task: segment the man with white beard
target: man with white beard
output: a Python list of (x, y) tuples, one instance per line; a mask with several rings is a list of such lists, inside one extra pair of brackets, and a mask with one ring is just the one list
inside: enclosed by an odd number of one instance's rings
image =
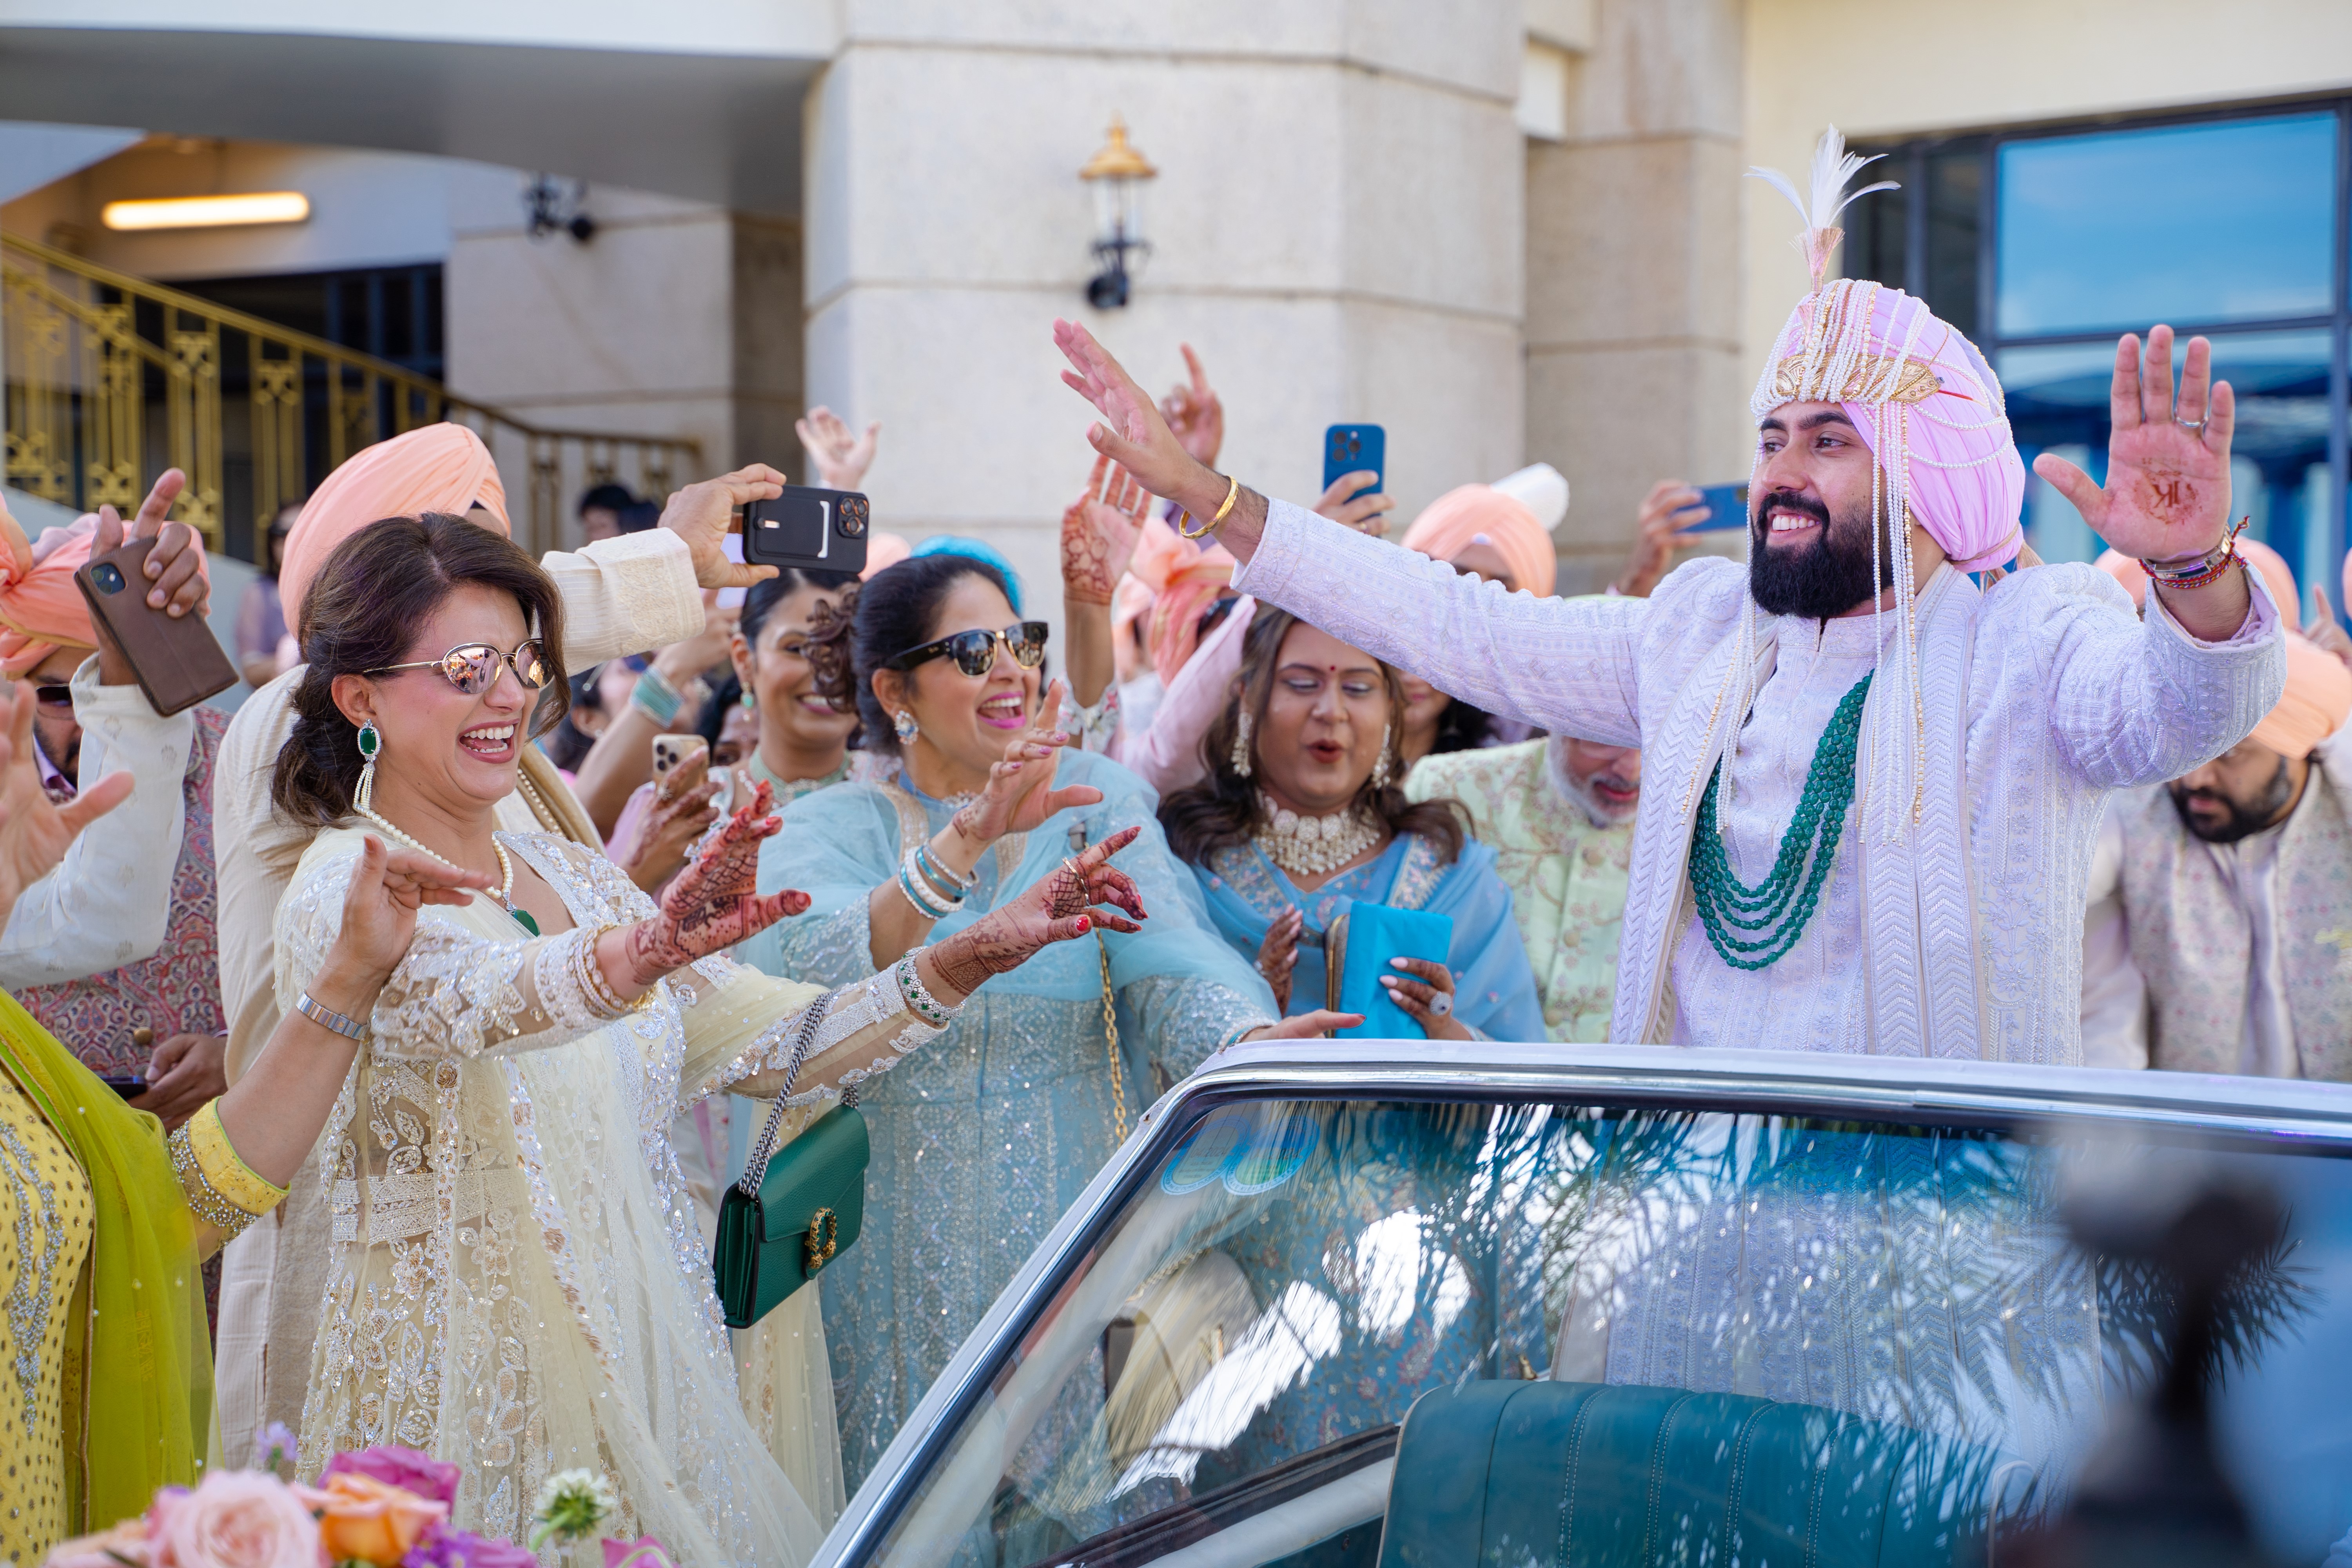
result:
[(1517, 744), (1430, 754), (1413, 765), (1403, 785), (1410, 799), (1452, 798), (1469, 813), (1474, 837), (1496, 850), (1496, 871), (1511, 891), (1514, 916), (1534, 972), (1549, 1037), (1555, 1041), (1591, 1043), (1606, 1041), (1642, 775), (1641, 751), (1556, 735)]
[(2109, 793), (2179, 776), (2242, 740), (2278, 700), (2284, 675), (2278, 611), (2237, 559), (2228, 519), (2232, 392), (2211, 379), (2210, 345), (2191, 339), (2176, 404), (2168, 327), (2117, 344), (2107, 486), (2047, 454), (2035, 467), (2113, 547), (2146, 563), (2156, 584), (2144, 622), (2112, 581), (2088, 565), (2034, 563), (1984, 588), (1970, 577), (2019, 557), (2024, 476), (1995, 375), (1976, 347), (1910, 296), (1866, 281), (1823, 281), (1852, 172), (1832, 131), (1817, 155), (1804, 245), (1816, 282), (1782, 327), (1749, 405), (1758, 426), (1748, 566), (1702, 557), (1672, 573), (1650, 599), (1538, 600), (1365, 539), (1215, 473), (1186, 454), (1134, 380), (1079, 326), (1056, 324), (1069, 384), (1101, 413), (1091, 443), (1245, 563), (1234, 584), (1487, 711), (1644, 752), (1651, 799), (1634, 828), (1611, 1040), (2071, 1064), (2080, 1061), (2081, 918), (2094, 838)]

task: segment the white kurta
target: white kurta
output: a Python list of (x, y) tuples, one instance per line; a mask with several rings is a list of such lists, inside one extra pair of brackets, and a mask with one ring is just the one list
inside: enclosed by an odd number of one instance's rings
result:
[[(1727, 968), (1696, 932), (1685, 862), (1704, 774), (1733, 729), (1745, 568), (1715, 557), (1687, 563), (1646, 599), (1540, 599), (1471, 577), (1275, 501), (1263, 542), (1234, 583), (1487, 711), (1644, 752), (1644, 804), (1637, 825), (1611, 1039), (2074, 1064), (2080, 1060), (2081, 923), (2094, 836), (2109, 791), (2176, 776), (2241, 740), (2275, 702), (2284, 681), (2277, 613), (2259, 586), (2247, 625), (2225, 643), (2200, 643), (2158, 606), (2142, 622), (2114, 582), (2086, 565), (2037, 566), (1980, 592), (1966, 575), (1943, 569), (1920, 595), (1921, 714), (1915, 727), (1892, 668), (1873, 685), (1860, 784), (1832, 876), (1790, 980)], [(1813, 624), (1760, 617), (1756, 714), (1741, 735), (1737, 793), (1726, 820), (1735, 868), (1759, 879), (1797, 798), (1829, 713), (1860, 671), (1843, 645), (1870, 633)], [(1914, 749), (1926, 758), (1916, 823), (1906, 769)], [(1874, 786), (1874, 763), (1895, 767), (1900, 790)]]

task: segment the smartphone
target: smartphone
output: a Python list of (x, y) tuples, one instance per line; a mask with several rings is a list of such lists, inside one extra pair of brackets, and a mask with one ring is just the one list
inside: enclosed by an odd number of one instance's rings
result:
[(746, 504), (743, 520), (744, 556), (749, 563), (857, 574), (866, 564), (870, 519), (869, 500), (862, 493), (787, 486), (778, 498)]
[(100, 1074), (101, 1082), (125, 1100), (133, 1100), (145, 1094), (150, 1087), (143, 1076), (130, 1074)]
[(1692, 526), (1696, 531), (1714, 531), (1744, 528), (1748, 525), (1748, 484), (1741, 483), (1702, 487), (1699, 492), (1703, 501), (1710, 510), (1710, 516)]
[(664, 777), (687, 763), (697, 753), (707, 752), (709, 743), (698, 734), (661, 733), (652, 738), (653, 769), (656, 780)]
[(1385, 437), (1382, 426), (1343, 424), (1328, 427), (1324, 443), (1323, 489), (1327, 491), (1341, 477), (1351, 472), (1369, 471), (1375, 476), (1370, 485), (1360, 488), (1354, 494), (1380, 493), (1385, 479)]
[(202, 616), (193, 614), (176, 618), (147, 605), (147, 585), (142, 568), (154, 540), (142, 538), (86, 563), (73, 576), (95, 619), (121, 650), (150, 705), (163, 717), (180, 712), (236, 684), (239, 677)]

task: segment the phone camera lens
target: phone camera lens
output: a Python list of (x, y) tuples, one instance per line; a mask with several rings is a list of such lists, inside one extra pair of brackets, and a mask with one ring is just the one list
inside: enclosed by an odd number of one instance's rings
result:
[(92, 572), (93, 580), (101, 592), (110, 595), (120, 593), (127, 585), (120, 568), (109, 563), (98, 565)]
[(838, 510), (840, 532), (846, 538), (858, 538), (866, 532), (868, 518), (867, 501), (862, 497), (845, 498)]

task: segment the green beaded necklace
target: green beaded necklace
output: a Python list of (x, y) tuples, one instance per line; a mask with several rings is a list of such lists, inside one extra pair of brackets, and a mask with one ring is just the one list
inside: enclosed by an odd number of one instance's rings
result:
[(1711, 777), (1700, 805), (1688, 870), (1698, 912), (1710, 942), (1728, 966), (1750, 971), (1767, 968), (1791, 949), (1809, 922), (1832, 862), (1855, 788), (1855, 766), (1863, 709), (1873, 677), (1866, 675), (1841, 700), (1818, 743), (1799, 803), (1767, 880), (1753, 889), (1740, 883), (1732, 871), (1716, 816), (1720, 769)]

